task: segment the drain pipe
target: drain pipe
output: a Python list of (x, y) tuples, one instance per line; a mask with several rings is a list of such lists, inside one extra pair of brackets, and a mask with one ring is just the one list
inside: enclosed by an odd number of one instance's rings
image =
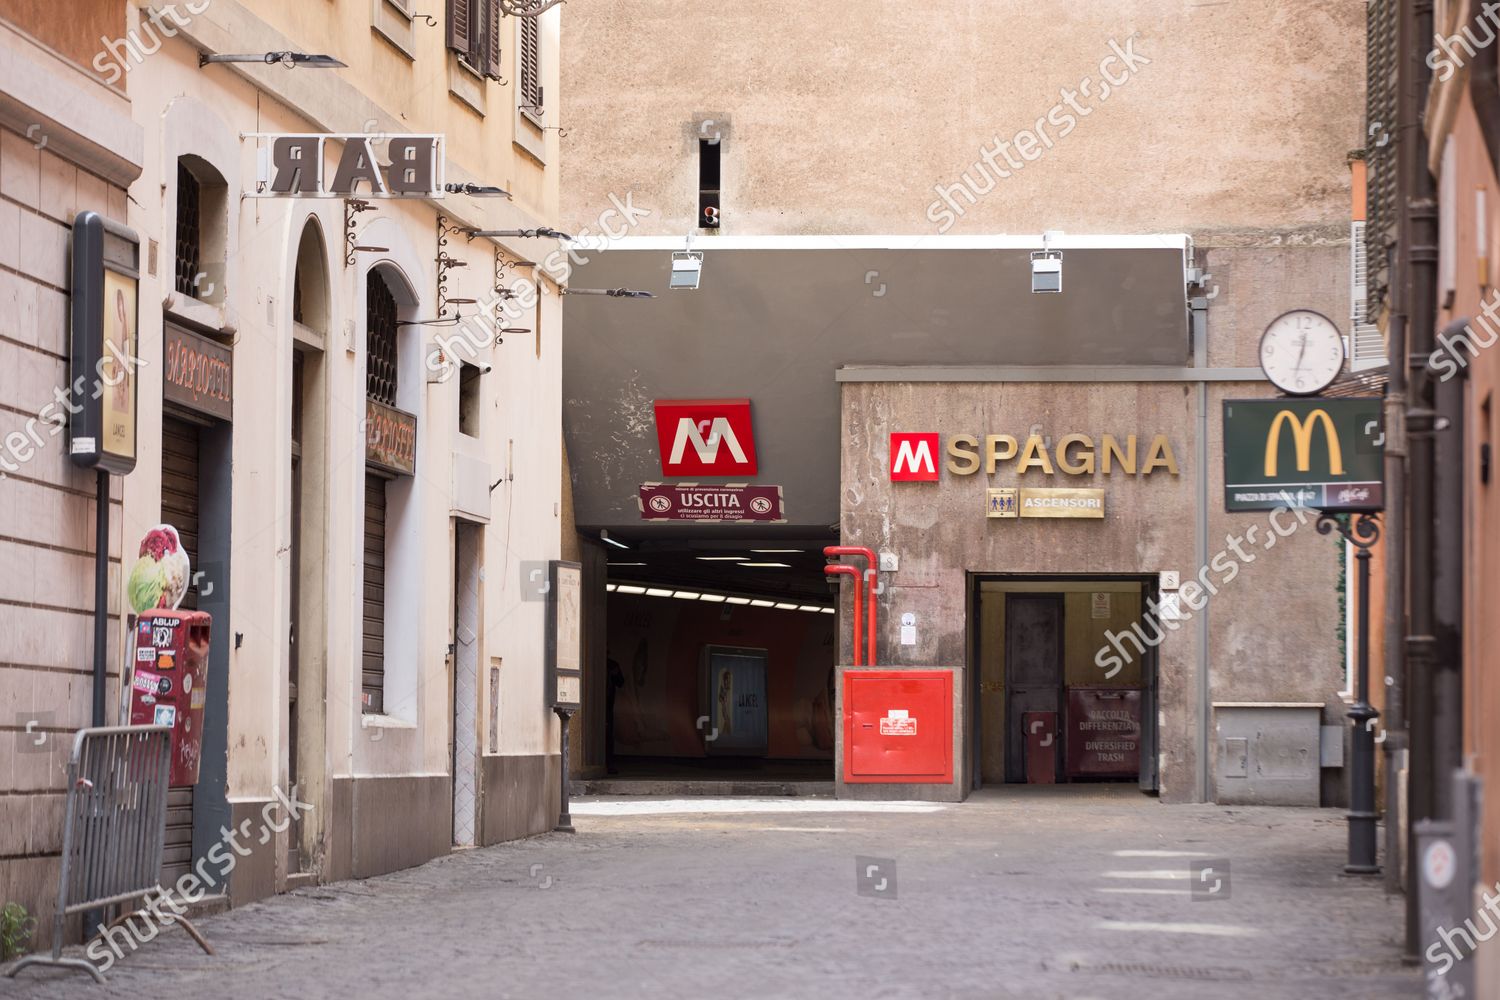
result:
[[(1207, 802), (1211, 796), (1211, 761), (1213, 756), (1211, 719), (1212, 715), (1209, 650), (1209, 619), (1212, 601), (1195, 613), (1197, 637), (1196, 685), (1198, 700), (1196, 735), (1198, 763), (1195, 778), (1196, 801)], [(1194, 537), (1195, 563), (1200, 570), (1209, 564), (1209, 495), (1208, 482), (1209, 452), (1208, 383), (1199, 378), (1196, 396), (1196, 454), (1197, 474), (1195, 488), (1197, 513)], [(1207, 316), (1209, 299), (1204, 293), (1204, 284), (1211, 275), (1201, 273), (1189, 299), (1191, 344), (1194, 368), (1200, 370), (1207, 369)], [(1160, 711), (1159, 702), (1154, 709)]]

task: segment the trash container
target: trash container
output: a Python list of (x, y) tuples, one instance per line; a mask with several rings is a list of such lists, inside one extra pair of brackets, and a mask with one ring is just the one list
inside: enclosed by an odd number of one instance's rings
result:
[(194, 785), (199, 778), (208, 657), (212, 617), (206, 612), (153, 609), (141, 614), (136, 626), (128, 721), (133, 725), (163, 725), (172, 726), (172, 752), (169, 783), (173, 786)]

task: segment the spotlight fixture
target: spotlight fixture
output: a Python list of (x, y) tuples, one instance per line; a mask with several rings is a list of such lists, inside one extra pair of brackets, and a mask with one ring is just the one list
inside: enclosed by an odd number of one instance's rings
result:
[(546, 227), (540, 227), (533, 229), (503, 230), (484, 230), (471, 227), (458, 227), (457, 231), (463, 233), (471, 240), (477, 237), (494, 238), (553, 238), (568, 241), (574, 239), (569, 235), (557, 230)]
[(444, 183), (444, 191), (448, 193), (463, 194), (475, 197), (502, 197), (512, 199), (511, 193), (497, 186), (471, 183)]
[(345, 68), (346, 64), (332, 56), (288, 51), (274, 51), (258, 54), (200, 54), (199, 62), (200, 68), (209, 64), (236, 63), (262, 63), (268, 65), (280, 64), (288, 68), (302, 67), (321, 69)]
[(645, 298), (655, 298), (654, 293), (647, 291), (626, 288), (604, 289), (582, 288), (572, 288), (566, 287), (560, 293), (564, 295), (604, 295), (609, 297), (638, 299)]
[(1043, 249), (1030, 253), (1031, 265), (1031, 292), (1036, 293), (1061, 293), (1063, 251), (1050, 249), (1049, 244), (1053, 237), (1063, 235), (1059, 232), (1049, 231), (1042, 234)]
[(703, 252), (691, 250), (692, 235), (688, 234), (685, 250), (671, 253), (671, 270), (668, 288), (674, 290), (695, 290), (699, 287), (704, 256)]

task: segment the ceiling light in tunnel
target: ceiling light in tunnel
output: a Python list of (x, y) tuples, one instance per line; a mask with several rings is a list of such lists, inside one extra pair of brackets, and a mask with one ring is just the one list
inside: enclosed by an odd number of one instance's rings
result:
[(634, 594), (646, 594), (646, 588), (641, 586), (622, 584), (616, 585), (616, 590), (621, 593)]
[(774, 609), (783, 610), (797, 610), (799, 606), (794, 603), (779, 602), (774, 605)]
[(674, 598), (689, 600), (697, 600), (702, 596), (699, 592), (684, 590), (679, 590), (672, 594)]
[(775, 606), (775, 602), (767, 600), (762, 600), (756, 599), (749, 602), (751, 606), (765, 608), (771, 608)]
[(649, 588), (644, 591), (647, 596), (660, 597), (668, 597), (673, 595), (672, 589), (653, 588)]
[(779, 562), (739, 562), (738, 565), (745, 568), (791, 568), (790, 564)]
[(792, 554), (804, 552), (804, 549), (796, 548), (754, 548), (749, 551), (756, 554)]
[(695, 559), (702, 561), (741, 561), (745, 556), (737, 555), (732, 556), (696, 556)]
[(836, 609), (831, 607), (827, 607), (820, 609), (821, 613), (828, 614), (836, 614)]
[(610, 562), (606, 565), (613, 567), (643, 567), (649, 565), (645, 562)]
[(611, 593), (617, 591), (617, 585), (612, 583), (606, 585), (606, 591)]
[(629, 549), (628, 545), (615, 539), (610, 537), (607, 530), (601, 529), (599, 535), (600, 539), (606, 543), (621, 549)]
[(738, 605), (748, 605), (752, 603), (751, 599), (742, 597), (731, 596), (726, 599), (728, 603)]
[(823, 610), (823, 608), (819, 606), (807, 605), (803, 605), (798, 608), (798, 610), (808, 612), (819, 612)]
[(725, 597), (727, 596), (715, 594), (704, 593), (699, 596), (699, 599), (703, 601), (720, 603), (730, 599)]

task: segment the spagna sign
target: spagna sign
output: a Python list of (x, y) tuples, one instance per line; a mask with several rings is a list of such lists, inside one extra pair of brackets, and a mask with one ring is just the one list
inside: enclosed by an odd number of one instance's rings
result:
[[(1161, 471), (1173, 476), (1180, 474), (1174, 452), (1166, 434), (1157, 434), (1143, 445), (1136, 434), (1120, 438), (1106, 433), (1096, 440), (1092, 435), (1077, 433), (1063, 436), (1053, 444), (1037, 434), (1021, 440), (1010, 434), (969, 435), (957, 434), (948, 436), (943, 460), (950, 475), (996, 474), (1003, 466), (1021, 476), (1033, 471), (1047, 476), (1060, 475), (1076, 476), (1117, 473), (1145, 476)], [(891, 433), (889, 468), (891, 481), (938, 481), (939, 433)]]

